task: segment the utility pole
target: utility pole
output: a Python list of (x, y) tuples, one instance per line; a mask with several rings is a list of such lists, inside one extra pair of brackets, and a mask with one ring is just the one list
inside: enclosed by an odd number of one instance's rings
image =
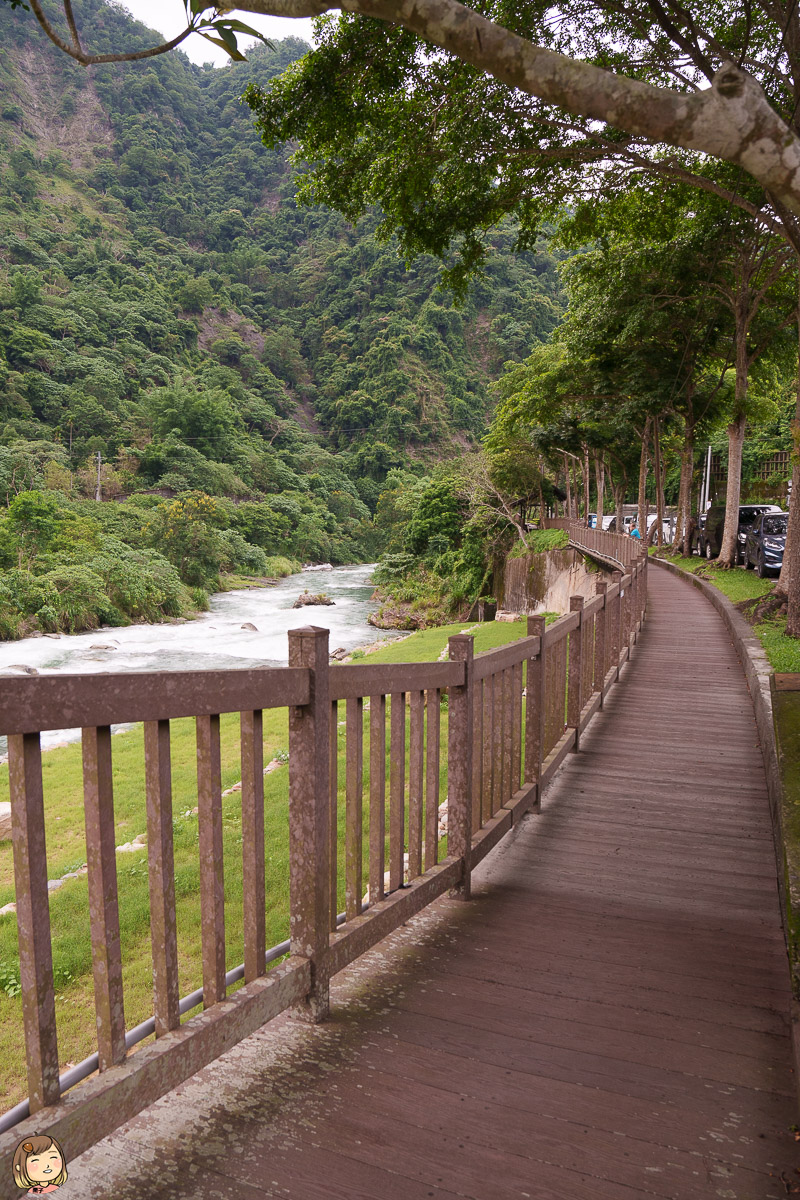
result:
[(101, 478), (101, 472), (102, 456), (100, 450), (97, 453), (97, 480), (95, 500), (99, 502), (102, 501)]

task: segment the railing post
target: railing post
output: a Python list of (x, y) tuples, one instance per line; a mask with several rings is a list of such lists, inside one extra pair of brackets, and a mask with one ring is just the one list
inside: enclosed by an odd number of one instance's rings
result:
[(569, 634), (568, 690), (567, 713), (567, 726), (575, 729), (574, 751), (579, 750), (580, 724), (580, 715), (583, 707), (582, 684), (583, 619), (584, 597), (579, 595), (570, 596), (570, 612), (578, 614), (578, 627)]
[(463, 875), (456, 893), (464, 900), (470, 899), (471, 873), (470, 857), (472, 832), (472, 774), (474, 637), (461, 634), (450, 637), (448, 643), (450, 660), (463, 662), (465, 666), (465, 680), (462, 686), (449, 688), (448, 771), (448, 857), (460, 857), (463, 862)]
[(603, 595), (603, 607), (596, 613), (595, 624), (595, 647), (593, 677), (593, 690), (600, 692), (600, 708), (604, 706), (604, 684), (607, 671), (607, 638), (606, 640), (608, 603), (606, 596), (607, 588), (607, 582), (599, 579), (596, 583), (596, 595)]
[(60, 1094), (49, 908), (40, 740), (38, 732), (8, 736), (10, 795), (22, 1006), (30, 1111), (32, 1115), (42, 1108), (57, 1103)]
[(310, 959), (312, 988), (298, 1012), (316, 1022), (323, 1020), (329, 1011), (330, 848), (329, 844), (330, 768), (329, 630), (309, 626), (289, 631), (289, 666), (310, 669), (310, 696), (308, 705), (289, 707), (289, 830), (290, 852), (290, 926), (291, 954)]
[(539, 636), (540, 642), (539, 655), (534, 659), (527, 659), (526, 686), (525, 776), (525, 783), (537, 781), (536, 802), (533, 811), (541, 811), (541, 767), (543, 756), (545, 717), (545, 633), (546, 621), (544, 616), (528, 616), (527, 621), (527, 636)]
[(611, 638), (612, 660), (611, 665), (614, 670), (614, 679), (618, 682), (623, 635), (623, 599), (622, 584), (623, 574), (621, 570), (614, 570), (612, 574), (612, 585), (616, 584), (619, 589), (616, 596), (611, 621)]

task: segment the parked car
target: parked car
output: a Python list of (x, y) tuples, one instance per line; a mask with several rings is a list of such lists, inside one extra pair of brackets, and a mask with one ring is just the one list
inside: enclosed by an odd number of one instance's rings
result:
[[(700, 555), (710, 560), (718, 556), (721, 549), (724, 530), (726, 505), (723, 503), (712, 505), (705, 515), (705, 525), (696, 531), (697, 545)], [(747, 528), (760, 516), (765, 513), (781, 513), (782, 511), (778, 506), (765, 504), (739, 506), (738, 535), (736, 558), (737, 563), (743, 561), (744, 548)]]
[(744, 554), (744, 563), (747, 568), (754, 567), (759, 577), (764, 578), (769, 570), (779, 571), (782, 565), (788, 524), (788, 514), (781, 512), (769, 512), (758, 517), (746, 531)]
[[(615, 515), (604, 515), (602, 519), (602, 529), (607, 531), (615, 522)], [(590, 513), (589, 516), (588, 523), (590, 528), (597, 528), (597, 513)]]

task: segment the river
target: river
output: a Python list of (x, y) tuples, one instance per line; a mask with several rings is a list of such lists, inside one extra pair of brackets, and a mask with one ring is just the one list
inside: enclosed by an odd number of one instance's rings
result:
[[(210, 598), (210, 611), (184, 624), (145, 624), (97, 630), (89, 633), (32, 638), (0, 643), (0, 675), (21, 676), (20, 666), (32, 667), (41, 674), (215, 669), (286, 665), (288, 657), (287, 630), (310, 624), (330, 629), (330, 648), (352, 650), (373, 641), (401, 636), (399, 632), (378, 631), (366, 621), (373, 609), (371, 575), (375, 564), (360, 564), (324, 570), (305, 570), (280, 581), (277, 585), (215, 594)], [(334, 602), (334, 606), (293, 608), (294, 601), (305, 590), (327, 593)], [(43, 747), (78, 737), (78, 731), (60, 731), (42, 735)], [(0, 754), (5, 754), (5, 739), (0, 737)], [(246, 623), (255, 626), (255, 630), (242, 628)]]

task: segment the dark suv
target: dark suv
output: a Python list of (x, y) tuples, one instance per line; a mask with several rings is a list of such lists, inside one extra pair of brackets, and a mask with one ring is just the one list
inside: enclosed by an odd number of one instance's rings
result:
[[(724, 530), (726, 505), (722, 503), (713, 505), (707, 510), (704, 528), (697, 531), (697, 545), (699, 554), (711, 560), (720, 554)], [(742, 562), (746, 529), (762, 514), (768, 512), (782, 512), (778, 506), (766, 504), (753, 504), (739, 507), (738, 534), (736, 556), (736, 563)]]

